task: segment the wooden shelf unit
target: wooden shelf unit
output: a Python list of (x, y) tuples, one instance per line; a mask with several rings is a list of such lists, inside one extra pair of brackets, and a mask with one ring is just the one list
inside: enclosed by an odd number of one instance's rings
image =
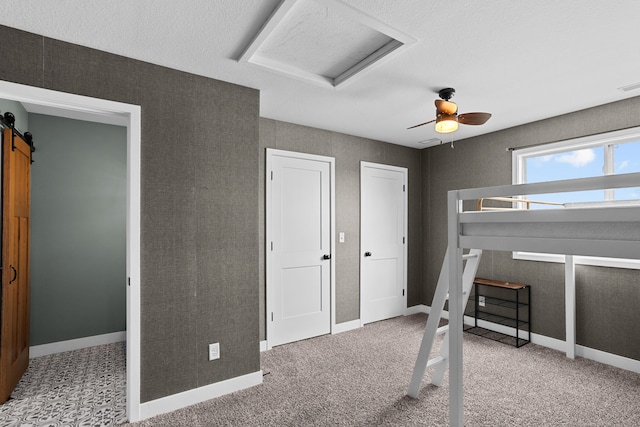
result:
[[(468, 311), (464, 314), (475, 318), (475, 323), (473, 327), (467, 327), (464, 331), (501, 342), (513, 345), (518, 348), (530, 342), (530, 285), (477, 278), (474, 281), (473, 309)], [(515, 329), (515, 336), (502, 333), (478, 326), (478, 319)], [(521, 338), (526, 330), (527, 339)]]

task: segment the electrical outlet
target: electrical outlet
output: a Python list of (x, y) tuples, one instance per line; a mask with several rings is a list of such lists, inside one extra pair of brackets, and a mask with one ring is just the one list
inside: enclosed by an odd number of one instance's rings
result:
[(479, 296), (478, 299), (478, 303), (480, 307), (485, 307), (485, 296)]
[(212, 343), (214, 344), (209, 344), (209, 359), (210, 361), (215, 360), (220, 358), (220, 347), (219, 343)]

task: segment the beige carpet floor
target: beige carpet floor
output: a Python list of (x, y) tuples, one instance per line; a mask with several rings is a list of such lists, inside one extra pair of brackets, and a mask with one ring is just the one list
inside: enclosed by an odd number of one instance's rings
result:
[[(187, 427), (204, 426), (448, 426), (448, 379), (441, 388), (429, 385), (430, 371), (425, 377), (419, 399), (405, 397), (427, 316), (419, 314), (375, 323), (353, 331), (311, 339), (275, 348), (262, 354), (262, 366), (265, 376), (261, 385), (137, 423), (136, 427), (159, 426)], [(518, 349), (465, 332), (464, 340), (465, 426), (640, 426), (640, 375), (585, 359), (569, 360), (563, 353), (529, 343)]]

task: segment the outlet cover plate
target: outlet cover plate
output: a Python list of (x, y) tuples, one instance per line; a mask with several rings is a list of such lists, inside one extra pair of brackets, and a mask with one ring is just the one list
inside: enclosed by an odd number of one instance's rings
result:
[(220, 347), (219, 343), (212, 343), (214, 344), (209, 344), (209, 359), (210, 361), (215, 360), (220, 358)]

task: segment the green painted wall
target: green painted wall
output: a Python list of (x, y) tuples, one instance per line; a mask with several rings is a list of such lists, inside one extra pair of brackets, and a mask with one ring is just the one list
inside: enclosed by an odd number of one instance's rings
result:
[(29, 131), (33, 134), (37, 149), (32, 167), (31, 252), (31, 346), (126, 330), (126, 322), (126, 128), (36, 114), (29, 114)]

